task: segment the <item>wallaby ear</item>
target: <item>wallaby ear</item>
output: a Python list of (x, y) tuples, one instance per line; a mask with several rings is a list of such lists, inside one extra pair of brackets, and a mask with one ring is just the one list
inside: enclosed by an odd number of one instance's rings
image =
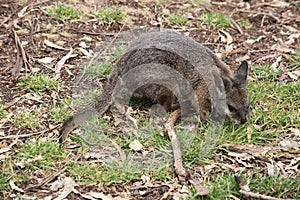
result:
[(222, 77), (223, 83), (224, 83), (225, 91), (227, 91), (231, 90), (231, 89), (233, 86), (232, 80), (229, 79), (231, 78), (226, 77)]
[(243, 61), (239, 67), (236, 73), (235, 78), (236, 81), (241, 84), (245, 84), (247, 80), (248, 68), (248, 63), (245, 61)]

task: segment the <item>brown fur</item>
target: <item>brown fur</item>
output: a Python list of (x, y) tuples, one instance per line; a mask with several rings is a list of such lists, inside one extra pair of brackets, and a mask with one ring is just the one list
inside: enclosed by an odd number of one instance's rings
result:
[[(149, 97), (155, 102), (162, 105), (166, 111), (170, 111), (174, 101), (178, 96), (183, 95), (198, 111), (202, 120), (207, 120), (215, 106), (214, 102), (211, 102), (212, 97), (210, 91), (214, 91), (218, 86), (221, 92), (224, 87), (226, 91), (226, 97), (225, 104), (220, 107), (238, 123), (243, 123), (247, 120), (249, 101), (248, 103), (247, 84), (247, 64), (245, 61), (236, 73), (232, 73), (227, 65), (218, 59), (212, 51), (189, 38), (178, 33), (166, 31), (168, 32), (156, 32), (144, 34), (136, 41), (132, 44), (115, 65), (99, 99), (83, 110), (70, 117), (64, 124), (60, 132), (60, 142), (63, 142), (71, 131), (95, 114), (102, 115), (109, 107), (114, 99), (113, 94), (115, 90), (118, 80), (122, 79), (126, 74), (130, 74), (132, 80), (137, 79), (148, 79), (151, 74), (164, 83), (164, 86), (155, 83), (143, 85), (135, 90), (136, 93)], [(168, 70), (159, 71), (166, 66), (182, 75), (183, 78), (188, 81), (196, 96), (184, 94), (180, 91), (178, 81), (176, 77), (174, 78), (166, 76)], [(144, 74), (134, 73), (129, 73), (135, 70), (139, 66), (143, 66)], [(230, 105), (231, 112), (228, 114), (228, 108), (226, 104)], [(125, 84), (131, 85), (125, 79)], [(133, 83), (129, 88), (135, 86)], [(180, 99), (185, 101), (186, 99)]]

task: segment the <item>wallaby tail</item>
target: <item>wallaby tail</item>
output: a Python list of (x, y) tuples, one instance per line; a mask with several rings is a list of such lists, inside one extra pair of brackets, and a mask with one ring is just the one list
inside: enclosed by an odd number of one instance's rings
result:
[[(111, 104), (111, 96), (110, 91), (108, 95), (104, 93), (100, 96), (98, 100), (94, 102), (82, 110), (76, 113), (64, 122), (64, 123), (60, 131), (59, 140), (60, 143), (64, 143), (67, 138), (70, 132), (72, 131), (80, 125), (82, 124), (96, 114), (100, 116), (105, 112), (106, 112), (109, 107)], [(102, 91), (105, 92), (105, 91), (106, 90)]]

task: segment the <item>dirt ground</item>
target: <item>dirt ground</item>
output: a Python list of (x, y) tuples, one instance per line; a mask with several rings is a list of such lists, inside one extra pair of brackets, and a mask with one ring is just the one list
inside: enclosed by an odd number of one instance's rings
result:
[[(237, 1), (233, 0), (221, 1), (212, 1), (207, 5), (189, 3), (191, 1), (171, 1), (163, 6), (157, 6), (155, 0), (120, 0), (108, 1), (76, 0), (68, 2), (80, 10), (96, 10), (101, 7), (117, 5), (126, 10), (126, 19), (124, 23), (119, 23), (108, 26), (103, 26), (92, 16), (87, 15), (81, 20), (63, 23), (48, 16), (45, 12), (46, 8), (56, 3), (52, 1), (0, 0), (0, 103), (4, 104), (10, 116), (25, 108), (32, 109), (42, 107), (47, 114), (47, 106), (52, 105), (71, 95), (74, 80), (82, 66), (87, 60), (86, 55), (79, 49), (81, 42), (84, 40), (89, 50), (100, 51), (105, 48), (98, 45), (105, 41), (112, 41), (121, 32), (128, 32), (139, 29), (173, 29), (181, 32), (206, 45), (218, 55), (230, 66), (235, 69), (242, 60), (246, 60), (252, 65), (263, 65), (279, 62), (282, 70), (288, 69), (290, 65), (289, 58), (300, 45), (300, 1), (272, 1), (268, 0), (250, 1)], [(58, 131), (61, 124), (49, 121), (45, 116), (41, 115), (38, 129), (33, 131), (28, 128), (19, 128), (9, 120), (0, 120), (0, 148), (8, 147), (14, 140), (16, 135), (24, 136), (20, 140), (24, 141), (33, 137), (38, 137), (39, 133), (51, 134), (54, 138), (58, 136)], [(60, 75), (64, 86), (58, 94), (50, 94), (39, 97), (28, 95), (27, 91), (17, 86), (18, 79), (27, 74), (38, 73), (44, 72), (53, 76)], [(230, 15), (233, 22), (231, 26), (225, 29), (213, 29), (205, 25), (199, 25), (194, 18), (208, 11), (215, 11)], [(164, 18), (169, 13), (185, 13), (191, 25), (181, 27), (170, 25)], [(137, 196), (136, 199), (157, 199), (161, 197), (165, 188), (161, 187), (152, 192), (149, 197)], [(103, 190), (116, 195), (126, 191), (124, 187), (117, 184)], [(76, 56), (69, 58), (59, 70), (56, 63), (69, 53), (71, 47)], [(96, 186), (75, 187), (80, 192), (93, 190), (94, 192), (103, 191)], [(246, 19), (251, 23), (251, 27), (245, 28), (235, 24)], [(52, 63), (43, 64), (38, 60), (46, 57), (56, 58)], [(79, 199), (84, 198), (73, 193), (68, 197), (72, 199)], [(48, 41), (63, 47), (63, 49), (51, 46)], [(11, 156), (15, 153), (11, 150), (4, 155)], [(18, 144), (14, 144), (14, 149), (18, 149)], [(27, 192), (31, 194), (35, 192)]]

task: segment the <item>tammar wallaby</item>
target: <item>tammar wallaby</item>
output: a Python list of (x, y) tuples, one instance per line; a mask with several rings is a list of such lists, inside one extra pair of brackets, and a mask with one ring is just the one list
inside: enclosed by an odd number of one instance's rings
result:
[[(140, 94), (152, 99), (156, 103), (161, 105), (167, 111), (171, 111), (173, 102), (176, 97), (173, 90), (178, 86), (177, 78), (165, 76), (167, 71), (176, 71), (190, 84), (196, 98), (198, 111), (201, 120), (205, 120), (209, 118), (213, 108), (214, 103), (209, 93), (208, 84), (211, 89), (220, 85), (224, 88), (225, 104), (224, 111), (228, 117), (232, 119), (238, 124), (242, 124), (247, 121), (249, 106), (247, 84), (247, 78), (248, 64), (244, 60), (236, 72), (232, 72), (228, 66), (224, 63), (209, 49), (205, 47), (188, 37), (176, 32), (171, 31), (153, 32), (142, 34), (137, 40), (132, 43), (126, 51), (115, 64), (99, 98), (84, 109), (76, 113), (64, 122), (63, 126), (60, 132), (60, 142), (64, 142), (70, 132), (96, 114), (101, 115), (113, 104), (113, 92), (116, 87), (118, 81), (130, 71), (134, 74), (136, 69), (142, 65), (143, 75), (132, 75), (138, 78), (142, 82), (150, 77), (158, 78), (160, 81), (156, 82), (149, 82), (136, 89), (136, 93)], [(165, 82), (169, 84), (159, 84)], [(212, 77), (211, 72), (214, 74)], [(163, 75), (164, 77), (159, 79)]]

